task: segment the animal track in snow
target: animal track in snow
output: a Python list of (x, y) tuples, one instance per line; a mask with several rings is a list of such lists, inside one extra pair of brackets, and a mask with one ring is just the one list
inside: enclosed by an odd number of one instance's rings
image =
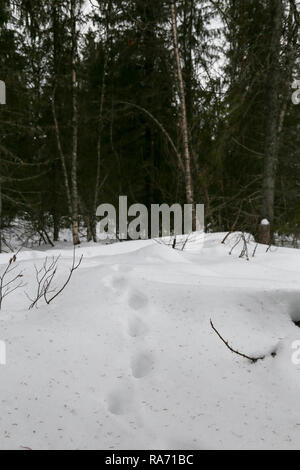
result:
[(130, 412), (133, 404), (134, 392), (131, 386), (121, 386), (109, 394), (107, 398), (108, 410), (113, 414), (118, 415), (122, 415)]
[(114, 275), (111, 281), (111, 284), (114, 289), (123, 289), (127, 284), (127, 280), (124, 276), (120, 275), (116, 275), (115, 277)]
[(130, 266), (126, 264), (116, 264), (112, 266), (112, 270), (119, 272), (122, 272), (127, 273), (133, 270), (133, 267)]
[(137, 337), (145, 335), (148, 331), (148, 328), (146, 324), (138, 317), (134, 315), (129, 319), (128, 324), (128, 332), (131, 337)]
[(135, 291), (131, 293), (131, 294), (128, 302), (130, 307), (135, 310), (140, 310), (145, 307), (146, 307), (149, 301), (147, 296), (142, 293), (138, 291)]
[(131, 362), (131, 367), (133, 376), (138, 379), (142, 378), (148, 375), (151, 371), (153, 367), (154, 363), (154, 362), (153, 358), (151, 354), (147, 352), (142, 352), (144, 353), (139, 353), (135, 356), (133, 358)]

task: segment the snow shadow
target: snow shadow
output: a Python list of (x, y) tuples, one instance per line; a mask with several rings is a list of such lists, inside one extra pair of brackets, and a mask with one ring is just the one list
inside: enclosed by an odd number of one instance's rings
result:
[(298, 294), (294, 294), (291, 301), (289, 309), (289, 315), (291, 319), (296, 326), (300, 328), (300, 293)]

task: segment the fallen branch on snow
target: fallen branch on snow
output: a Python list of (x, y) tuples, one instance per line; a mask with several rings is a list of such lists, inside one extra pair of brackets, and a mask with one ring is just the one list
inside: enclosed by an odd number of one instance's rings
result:
[[(249, 360), (253, 363), (255, 363), (260, 360), (264, 360), (266, 356), (256, 357), (251, 357), (236, 350), (232, 348), (229, 344), (221, 335), (215, 327), (211, 319), (210, 322), (212, 328), (218, 336), (230, 351), (240, 356)], [(271, 354), (272, 358), (276, 356), (276, 352), (274, 350)]]

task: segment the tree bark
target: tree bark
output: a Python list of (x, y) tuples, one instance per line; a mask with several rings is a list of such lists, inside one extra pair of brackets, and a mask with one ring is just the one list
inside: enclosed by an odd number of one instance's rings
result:
[[(0, 177), (0, 253), (2, 253), (2, 182)], [(0, 153), (0, 164), (1, 162), (1, 151)]]
[(56, 211), (53, 215), (53, 238), (54, 242), (57, 242), (59, 240), (60, 224), (60, 218), (57, 212)]
[(66, 164), (65, 156), (62, 147), (60, 133), (58, 120), (57, 119), (55, 103), (55, 91), (54, 91), (51, 104), (52, 106), (52, 110), (56, 140), (58, 151), (60, 158), (63, 172), (64, 184), (66, 192), (67, 200), (67, 204), (70, 216), (72, 215), (72, 201), (68, 175)]
[(194, 204), (194, 194), (192, 178), (191, 171), (191, 159), (189, 145), (189, 137), (187, 117), (186, 103), (184, 83), (183, 78), (179, 52), (177, 23), (175, 3), (173, 1), (171, 4), (172, 27), (173, 31), (173, 39), (174, 51), (176, 62), (178, 83), (179, 89), (179, 94), (181, 109), (181, 126), (183, 146), (184, 154), (185, 180), (185, 184), (186, 200), (188, 204)]
[(270, 12), (272, 20), (272, 30), (270, 46), (268, 84), (269, 89), (268, 100), (268, 111), (266, 127), (265, 144), (264, 170), (263, 175), (262, 198), (261, 217), (267, 219), (272, 225), (274, 218), (274, 209), (275, 189), (276, 171), (278, 155), (278, 135), (280, 107), (279, 95), (280, 81), (280, 45), (282, 29), (282, 0), (273, 0), (271, 3), (271, 8)]
[[(56, 4), (54, 1), (52, 9), (53, 44), (53, 57), (54, 79), (54, 86), (51, 103), (52, 112), (56, 142), (58, 152), (61, 163), (63, 179), (63, 184), (65, 188), (68, 212), (70, 217), (72, 217), (72, 197), (71, 190), (67, 168), (66, 157), (63, 150), (62, 144), (59, 124), (56, 109), (56, 91), (58, 79), (59, 63), (59, 56), (58, 52), (59, 48), (59, 36), (58, 32), (59, 24), (59, 15)], [(53, 212), (54, 224), (54, 240), (57, 241), (59, 234), (59, 219), (56, 209)], [(58, 190), (55, 187), (53, 191)]]
[(72, 161), (71, 172), (72, 194), (72, 228), (73, 244), (76, 245), (80, 244), (79, 235), (79, 224), (78, 217), (79, 219), (78, 208), (79, 203), (78, 194), (77, 166), (78, 154), (78, 113), (77, 90), (77, 75), (76, 70), (77, 48), (76, 25), (76, 0), (71, 0), (71, 23), (72, 45)]
[(104, 60), (102, 80), (100, 88), (99, 103), (98, 126), (97, 135), (97, 164), (96, 175), (95, 188), (93, 208), (92, 221), (90, 221), (91, 227), (92, 238), (95, 243), (97, 241), (96, 230), (96, 212), (99, 201), (99, 197), (101, 182), (101, 147), (102, 141), (103, 119), (103, 114), (105, 94), (106, 84), (106, 76), (108, 60), (108, 54), (106, 50)]

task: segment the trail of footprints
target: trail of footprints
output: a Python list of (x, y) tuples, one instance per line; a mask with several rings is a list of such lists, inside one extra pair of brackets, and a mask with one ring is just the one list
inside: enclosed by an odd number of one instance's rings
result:
[[(137, 290), (129, 292), (128, 304), (132, 312), (128, 319), (128, 335), (133, 338), (138, 338), (140, 337), (144, 339), (149, 331), (148, 325), (145, 322), (141, 315), (145, 316), (146, 311), (149, 301), (147, 296)], [(147, 376), (151, 372), (154, 363), (152, 354), (143, 348), (143, 349), (136, 352), (131, 359), (131, 369), (133, 377), (137, 379), (140, 379)]]
[[(126, 300), (130, 309), (130, 313), (127, 322), (127, 330), (126, 332), (132, 341), (134, 352), (130, 361), (130, 367), (132, 380), (128, 379), (124, 380), (120, 387), (111, 392), (107, 398), (108, 409), (112, 414), (119, 415), (130, 413), (134, 408), (135, 386), (136, 384), (134, 380), (139, 380), (144, 378), (152, 371), (154, 364), (153, 356), (145, 347), (145, 338), (150, 329), (142, 316), (144, 317), (148, 306), (149, 300), (145, 294), (137, 290), (127, 290), (126, 295)], [(112, 290), (125, 291), (128, 283), (126, 277), (119, 273), (113, 276), (111, 283)], [(120, 267), (114, 269), (121, 272), (125, 269)], [(143, 341), (141, 346), (139, 339)]]

